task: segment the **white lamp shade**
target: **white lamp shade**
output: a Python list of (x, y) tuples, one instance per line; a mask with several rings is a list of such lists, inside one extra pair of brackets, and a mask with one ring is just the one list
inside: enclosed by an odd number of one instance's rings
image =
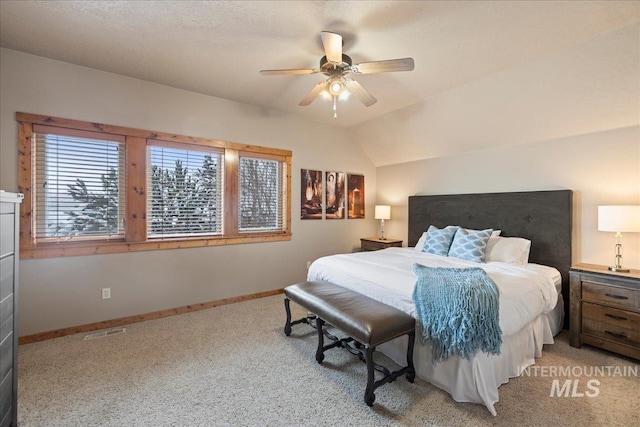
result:
[(640, 206), (630, 205), (617, 205), (613, 206), (598, 206), (598, 231), (617, 232), (640, 232)]
[(391, 207), (387, 205), (376, 205), (375, 208), (375, 219), (382, 219), (386, 220), (390, 219), (390, 209)]

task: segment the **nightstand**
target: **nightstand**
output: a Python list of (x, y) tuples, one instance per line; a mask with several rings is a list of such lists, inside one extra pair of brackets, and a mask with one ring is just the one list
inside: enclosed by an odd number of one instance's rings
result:
[(383, 240), (374, 236), (369, 238), (361, 238), (361, 251), (374, 251), (391, 247), (402, 247), (402, 240), (400, 240), (389, 238)]
[(640, 270), (633, 270), (629, 273), (610, 272), (606, 266), (590, 264), (577, 264), (570, 269), (570, 345), (578, 348), (584, 343), (640, 360)]

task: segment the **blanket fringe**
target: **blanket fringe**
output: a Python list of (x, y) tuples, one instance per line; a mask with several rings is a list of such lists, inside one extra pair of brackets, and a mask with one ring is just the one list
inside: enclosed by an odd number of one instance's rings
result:
[(470, 360), (479, 350), (489, 354), (500, 354), (502, 332), (499, 325), (499, 305), (498, 290), (495, 284), (482, 268), (431, 268), (414, 263), (414, 271), (418, 277), (413, 296), (418, 316), (418, 332), (422, 342), (431, 341), (433, 362), (437, 363), (453, 356), (460, 356)]

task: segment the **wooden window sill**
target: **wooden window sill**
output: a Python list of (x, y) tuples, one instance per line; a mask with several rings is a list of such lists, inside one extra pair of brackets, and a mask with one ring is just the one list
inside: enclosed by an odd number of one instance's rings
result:
[(36, 248), (20, 250), (20, 259), (36, 259), (56, 257), (109, 254), (155, 250), (189, 248), (268, 242), (285, 241), (291, 240), (292, 233), (279, 233), (253, 233), (249, 235), (243, 235), (228, 237), (219, 237), (204, 239), (200, 238), (182, 239), (164, 239), (150, 240), (143, 242), (126, 242), (122, 241), (86, 242), (56, 244), (56, 243), (41, 244)]

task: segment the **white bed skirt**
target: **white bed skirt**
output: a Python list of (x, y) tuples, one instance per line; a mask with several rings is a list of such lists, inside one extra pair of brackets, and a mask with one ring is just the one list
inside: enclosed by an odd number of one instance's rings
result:
[[(493, 405), (499, 401), (498, 387), (513, 378), (520, 376), (525, 368), (535, 363), (535, 358), (540, 358), (544, 344), (553, 344), (554, 332), (560, 332), (563, 318), (558, 316), (558, 311), (565, 313), (562, 309), (539, 316), (516, 333), (503, 338), (502, 353), (497, 356), (479, 352), (470, 361), (459, 357), (453, 357), (436, 365), (431, 362), (430, 348), (414, 352), (414, 363), (418, 377), (448, 392), (457, 402), (467, 402), (484, 404), (493, 416), (497, 415)], [(380, 345), (377, 349), (401, 365), (406, 365), (407, 336), (403, 336)], [(428, 343), (423, 344), (416, 336), (416, 346), (430, 347)], [(552, 321), (561, 327), (556, 331), (551, 326)], [(563, 307), (561, 299), (558, 306)]]
[(553, 310), (549, 313), (547, 315), (548, 320), (554, 337), (555, 336), (562, 331), (564, 324), (564, 317), (565, 313), (564, 308), (564, 302), (563, 295), (561, 291), (561, 284), (558, 290), (558, 301), (556, 305)]

